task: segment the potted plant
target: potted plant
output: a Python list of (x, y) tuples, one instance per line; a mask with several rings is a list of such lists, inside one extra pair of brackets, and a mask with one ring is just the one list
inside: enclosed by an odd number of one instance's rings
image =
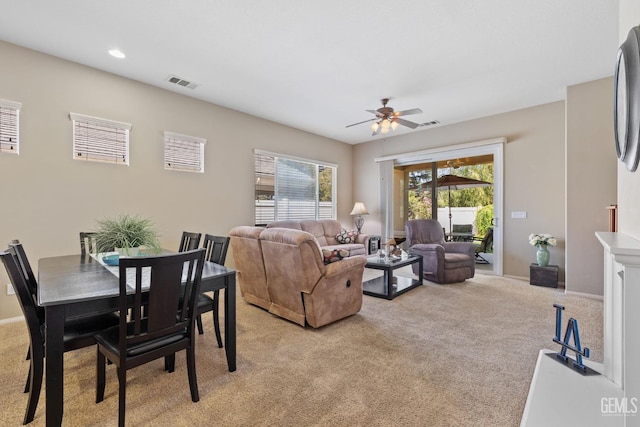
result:
[(141, 246), (148, 248), (156, 252), (160, 252), (159, 236), (150, 219), (137, 216), (131, 216), (126, 214), (110, 218), (105, 218), (97, 221), (96, 240), (97, 251), (102, 253), (105, 252), (117, 251), (122, 255), (131, 256), (135, 256)]

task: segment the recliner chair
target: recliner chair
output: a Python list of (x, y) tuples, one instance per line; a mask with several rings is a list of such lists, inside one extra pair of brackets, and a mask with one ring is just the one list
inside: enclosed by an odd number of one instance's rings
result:
[[(423, 257), (423, 272), (424, 279), (438, 283), (448, 283), (461, 282), (469, 278), (473, 278), (475, 273), (475, 249), (473, 244), (469, 242), (445, 242), (443, 229), (438, 220), (424, 219), (410, 220), (405, 224), (406, 242), (409, 253)], [(418, 274), (418, 266), (414, 263), (413, 268), (414, 274)]]

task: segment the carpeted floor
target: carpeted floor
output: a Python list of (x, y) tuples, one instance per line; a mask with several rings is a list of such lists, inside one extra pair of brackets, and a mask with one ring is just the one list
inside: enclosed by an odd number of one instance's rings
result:
[[(229, 426), (519, 426), (538, 352), (542, 348), (557, 349), (552, 340), (555, 330), (554, 302), (565, 305), (565, 323), (570, 316), (579, 320), (582, 344), (592, 349), (592, 360), (602, 361), (602, 301), (565, 295), (562, 290), (537, 287), (518, 280), (479, 274), (461, 284), (437, 285), (429, 282), (391, 301), (365, 296), (361, 313), (317, 330), (292, 324), (238, 299), (238, 371), (228, 373), (223, 350), (216, 347), (210, 315), (204, 319), (205, 335), (198, 337), (197, 362), (200, 402), (190, 402), (184, 354), (178, 355), (174, 374), (164, 373), (162, 360), (128, 371), (127, 402), (127, 426), (189, 426), (211, 424)], [(65, 354), (65, 426), (112, 426), (117, 424), (117, 381), (115, 367), (108, 367), (105, 402), (95, 404), (95, 348)], [(27, 395), (22, 393), (29, 363), (24, 360), (27, 347), (26, 328), (22, 322), (0, 326), (1, 359), (2, 425), (17, 426), (22, 423)], [(44, 426), (45, 393), (44, 389), (33, 426)]]

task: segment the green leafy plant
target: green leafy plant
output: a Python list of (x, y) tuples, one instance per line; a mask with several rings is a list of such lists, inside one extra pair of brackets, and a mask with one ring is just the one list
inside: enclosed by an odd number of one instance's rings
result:
[(493, 226), (492, 223), (494, 215), (494, 210), (492, 204), (483, 207), (478, 210), (475, 221), (476, 222), (477, 236), (485, 236), (489, 228)]
[(143, 246), (157, 252), (160, 251), (159, 235), (155, 229), (151, 220), (137, 216), (124, 215), (120, 215), (112, 218), (105, 218), (97, 221), (96, 247), (98, 252), (110, 252), (116, 250), (116, 248), (123, 248), (127, 253), (129, 249)]

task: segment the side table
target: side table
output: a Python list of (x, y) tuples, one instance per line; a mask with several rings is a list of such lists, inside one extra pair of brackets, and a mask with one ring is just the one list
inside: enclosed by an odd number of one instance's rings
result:
[(530, 263), (530, 284), (540, 286), (556, 288), (558, 287), (558, 275), (559, 267), (556, 265), (549, 265), (545, 267), (542, 267), (535, 263)]

